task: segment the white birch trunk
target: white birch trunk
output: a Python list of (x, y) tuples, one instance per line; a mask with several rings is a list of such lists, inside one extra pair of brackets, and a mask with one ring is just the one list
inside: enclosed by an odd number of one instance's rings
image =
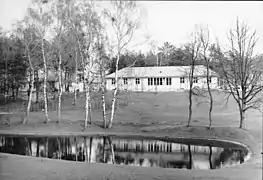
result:
[(44, 84), (43, 86), (44, 90), (43, 88), (44, 96), (44, 100), (45, 106), (44, 110), (45, 116), (45, 123), (49, 122), (50, 120), (48, 116), (48, 111), (47, 96), (47, 86), (46, 88), (47, 84), (47, 64), (45, 56), (44, 45), (44, 40), (42, 37), (41, 41), (42, 47), (42, 55), (44, 67)]
[[(85, 75), (84, 77), (84, 83), (83, 83), (85, 94), (85, 116), (84, 129), (86, 129), (88, 125), (89, 113), (89, 86), (87, 84), (87, 80), (85, 80)], [(85, 74), (84, 72), (83, 74)]]
[(60, 123), (61, 119), (61, 104), (62, 88), (62, 76), (61, 67), (62, 59), (60, 51), (59, 53), (59, 62), (58, 71), (59, 77), (58, 75), (59, 81), (59, 87), (58, 102), (58, 118), (57, 123)]
[(105, 94), (105, 88), (106, 90), (105, 83), (105, 73), (103, 69), (102, 76), (102, 108), (103, 122), (103, 127), (106, 128), (107, 124), (106, 109)]
[(32, 97), (34, 85), (34, 73), (32, 73), (32, 78), (30, 82), (30, 87), (31, 85), (30, 90), (30, 92), (27, 106), (26, 115), (26, 116), (23, 121), (23, 124), (27, 124), (27, 119), (29, 116), (31, 107)]
[(76, 87), (78, 79), (77, 74), (78, 67), (77, 64), (78, 66), (77, 61), (77, 48), (75, 47), (76, 56), (75, 57), (75, 81), (74, 96), (74, 104), (73, 102), (74, 106), (76, 106), (77, 100), (77, 92)]
[(34, 74), (34, 69), (32, 64), (31, 59), (29, 52), (28, 53), (28, 58), (31, 71), (32, 75), (30, 81), (30, 92), (28, 101), (26, 113), (26, 117), (24, 119), (22, 124), (27, 124), (27, 120), (30, 113), (31, 104), (32, 100), (32, 97), (34, 85), (34, 77), (35, 79)]
[(116, 64), (115, 77), (115, 87), (113, 97), (112, 104), (111, 115), (110, 120), (108, 126), (108, 128), (111, 128), (113, 123), (114, 115), (115, 111), (116, 101), (118, 89), (118, 67), (120, 56), (119, 52), (118, 52)]

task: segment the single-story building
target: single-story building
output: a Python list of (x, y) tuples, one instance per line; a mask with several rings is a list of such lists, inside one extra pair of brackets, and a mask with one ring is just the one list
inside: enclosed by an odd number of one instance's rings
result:
[[(189, 78), (190, 66), (159, 66), (157, 67), (130, 67), (124, 68), (118, 71), (119, 83), (119, 89), (122, 90), (134, 91), (149, 92), (155, 92), (176, 91), (180, 91), (189, 89)], [(202, 65), (195, 66), (193, 81), (193, 87), (197, 86), (201, 88), (207, 88), (206, 79), (206, 67)], [(219, 77), (216, 72), (210, 70), (209, 72), (210, 76), (209, 80), (211, 84), (211, 89), (215, 89), (219, 88)], [(106, 76), (106, 87), (109, 91), (115, 88), (115, 72)]]

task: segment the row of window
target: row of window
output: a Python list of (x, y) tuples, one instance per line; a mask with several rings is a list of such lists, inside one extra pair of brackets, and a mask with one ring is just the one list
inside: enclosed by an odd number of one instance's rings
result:
[[(184, 77), (180, 77), (180, 82), (181, 84), (185, 83), (185, 78)], [(193, 83), (198, 83), (198, 78), (197, 77), (193, 77)], [(208, 82), (209, 83), (211, 83), (211, 77), (209, 77)]]
[(165, 79), (166, 81), (166, 85), (171, 85), (171, 78), (148, 78), (148, 84), (149, 86), (154, 85), (165, 85)]
[[(123, 78), (123, 84), (128, 84), (128, 78)], [(140, 78), (136, 78), (135, 80), (135, 84), (140, 84)], [(111, 79), (113, 80), (111, 81), (113, 85), (116, 83), (115, 79)]]
[[(148, 84), (149, 86), (156, 85), (169, 85), (173, 84), (171, 82), (171, 78), (148, 78)], [(180, 77), (180, 82), (181, 84), (185, 83), (185, 77)], [(128, 78), (123, 78), (123, 84), (128, 84)], [(140, 84), (140, 78), (135, 78), (135, 84)], [(198, 79), (197, 77), (193, 77), (193, 83), (198, 83)], [(113, 80), (112, 78), (112, 84), (114, 85), (116, 83), (114, 78)], [(211, 77), (209, 77), (208, 83), (211, 83)]]

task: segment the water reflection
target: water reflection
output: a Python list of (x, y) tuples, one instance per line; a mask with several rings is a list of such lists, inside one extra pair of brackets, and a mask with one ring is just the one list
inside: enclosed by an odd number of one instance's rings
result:
[(220, 147), (206, 146), (166, 142), (157, 140), (137, 140), (112, 137), (41, 137), (21, 137), (0, 136), (0, 152), (1, 152), (38, 157), (42, 157), (74, 161), (79, 161), (93, 163), (124, 164), (123, 165), (150, 167), (173, 168), (198, 169), (213, 169), (225, 167), (230, 165), (243, 163), (245, 158), (248, 154), (247, 150), (239, 148), (237, 149), (229, 149)]

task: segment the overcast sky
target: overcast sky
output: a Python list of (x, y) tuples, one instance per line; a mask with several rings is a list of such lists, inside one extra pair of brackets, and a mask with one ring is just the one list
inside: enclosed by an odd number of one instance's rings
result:
[[(244, 20), (251, 28), (256, 30), (259, 38), (258, 43), (256, 48), (256, 52), (263, 52), (263, 2), (254, 2), (244, 1), (230, 2), (222, 1), (217, 2), (199, 1), (195, 2), (185, 1), (138, 1), (145, 9), (147, 12), (147, 16), (144, 22), (147, 27), (147, 31), (151, 38), (157, 41), (158, 45), (163, 44), (163, 42), (168, 41), (178, 46), (185, 42), (189, 39), (189, 35), (194, 29), (194, 25), (197, 24), (208, 25), (213, 38), (217, 37), (222, 44), (226, 44), (226, 34), (230, 27), (233, 27), (237, 17), (238, 16), (240, 20)], [(0, 26), (6, 29), (10, 29), (13, 22), (22, 18), (31, 0), (0, 0)], [(149, 46), (140, 47), (141, 50), (148, 50)]]

